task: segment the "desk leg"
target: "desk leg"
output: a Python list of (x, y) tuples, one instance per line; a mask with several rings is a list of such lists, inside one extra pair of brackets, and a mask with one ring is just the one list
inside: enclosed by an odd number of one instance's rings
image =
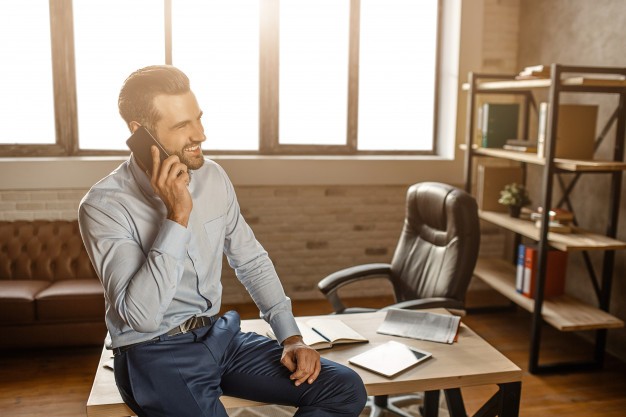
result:
[(468, 417), (465, 409), (463, 400), (460, 388), (455, 388), (453, 389), (448, 389), (444, 390), (444, 392), (449, 413), (450, 417)]
[(424, 392), (424, 396), (422, 414), (423, 417), (438, 417), (440, 392), (439, 389), (434, 391), (428, 391)]
[(519, 413), (521, 392), (521, 382), (510, 382), (512, 383), (499, 384), (500, 390), (500, 395), (498, 407), (499, 415), (501, 417), (518, 417)]
[(518, 417), (519, 413), (521, 388), (521, 382), (510, 382), (512, 383), (499, 384), (499, 389), (474, 415), (474, 417), (493, 417), (497, 416), (502, 417)]

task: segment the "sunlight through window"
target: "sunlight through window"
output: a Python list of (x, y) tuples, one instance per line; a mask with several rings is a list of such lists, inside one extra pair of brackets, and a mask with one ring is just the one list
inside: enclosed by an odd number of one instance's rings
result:
[(259, 0), (221, 0), (215, 1), (199, 0), (173, 1), (172, 8), (172, 55), (172, 62), (189, 76), (192, 88), (204, 113), (203, 120), (207, 141), (203, 145), (203, 149), (234, 150), (259, 150)]
[(91, 0), (73, 2), (74, 20), (79, 143), (82, 149), (127, 149), (125, 142), (130, 135), (129, 130), (119, 114), (117, 104), (120, 89), (126, 77), (135, 70), (145, 66), (165, 63), (164, 32), (164, 6), (162, 1), (148, 0), (135, 0), (131, 2), (123, 0)]
[(280, 23), (279, 104), (279, 144), (345, 145), (347, 134), (348, 74), (349, 42), (349, 13), (350, 2), (346, 0), (281, 0), (280, 5)]
[(0, 90), (3, 98), (0, 102), (0, 113), (3, 121), (2, 125), (3, 133), (0, 137), (0, 144), (54, 144), (56, 140), (54, 120), (54, 105), (52, 72), (49, 5), (47, 1), (24, 0), (19, 2), (9, 1), (0, 2), (0, 66), (3, 75), (0, 79)]
[(437, 33), (437, 1), (391, 0), (361, 0), (358, 132), (358, 149), (363, 150), (432, 150), (433, 136)]

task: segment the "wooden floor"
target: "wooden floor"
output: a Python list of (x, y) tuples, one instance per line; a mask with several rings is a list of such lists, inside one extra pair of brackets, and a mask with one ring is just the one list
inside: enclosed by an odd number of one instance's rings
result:
[[(91, 347), (70, 350), (2, 352), (0, 356), (0, 416), (7, 417), (86, 417), (85, 406), (102, 347)], [(608, 356), (604, 369), (600, 371), (536, 376), (524, 371), (520, 416), (562, 416), (575, 417), (590, 416), (621, 417), (626, 416), (626, 365)], [(524, 311), (512, 310), (468, 314), (463, 321), (523, 369), (527, 369), (530, 315)], [(559, 332), (547, 327), (543, 333), (542, 360), (550, 361), (590, 357), (590, 346), (577, 336)], [(475, 387), (462, 390), (468, 413), (473, 414), (483, 402), (495, 392), (494, 387)], [(294, 302), (294, 310), (297, 315), (325, 314), (331, 311), (326, 301), (314, 302)], [(253, 305), (235, 306), (243, 318), (257, 318), (258, 314)], [(385, 303), (380, 300), (367, 300), (367, 306)]]

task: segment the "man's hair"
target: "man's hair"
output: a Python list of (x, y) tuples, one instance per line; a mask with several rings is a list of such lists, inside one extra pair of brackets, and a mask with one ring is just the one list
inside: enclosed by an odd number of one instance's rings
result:
[(154, 133), (157, 123), (161, 117), (153, 103), (155, 97), (162, 94), (173, 95), (183, 94), (190, 91), (190, 85), (188, 77), (180, 70), (170, 65), (154, 65), (139, 69), (132, 73), (125, 81), (119, 94), (118, 105), (120, 114), (130, 129), (131, 121), (136, 121)]

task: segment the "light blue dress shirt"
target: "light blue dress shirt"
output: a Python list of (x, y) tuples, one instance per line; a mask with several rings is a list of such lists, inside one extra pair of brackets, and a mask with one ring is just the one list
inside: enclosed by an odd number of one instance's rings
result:
[(94, 185), (82, 200), (79, 207), (79, 224), (82, 237), (94, 267), (104, 287), (106, 312), (106, 323), (111, 339), (107, 344), (110, 349), (147, 340), (164, 333), (193, 316), (210, 316), (219, 313), (222, 293), (221, 275), (223, 254), (259, 308), (262, 318), (268, 322), (280, 342), (289, 336), (300, 334), (292, 313), (290, 300), (285, 294), (274, 267), (267, 254), (242, 216), (233, 186), (223, 169), (216, 163), (207, 159), (201, 168), (193, 171), (189, 188), (193, 201), (193, 207), (187, 228), (166, 218), (166, 206), (153, 191), (148, 177), (131, 157), (109, 175)]

